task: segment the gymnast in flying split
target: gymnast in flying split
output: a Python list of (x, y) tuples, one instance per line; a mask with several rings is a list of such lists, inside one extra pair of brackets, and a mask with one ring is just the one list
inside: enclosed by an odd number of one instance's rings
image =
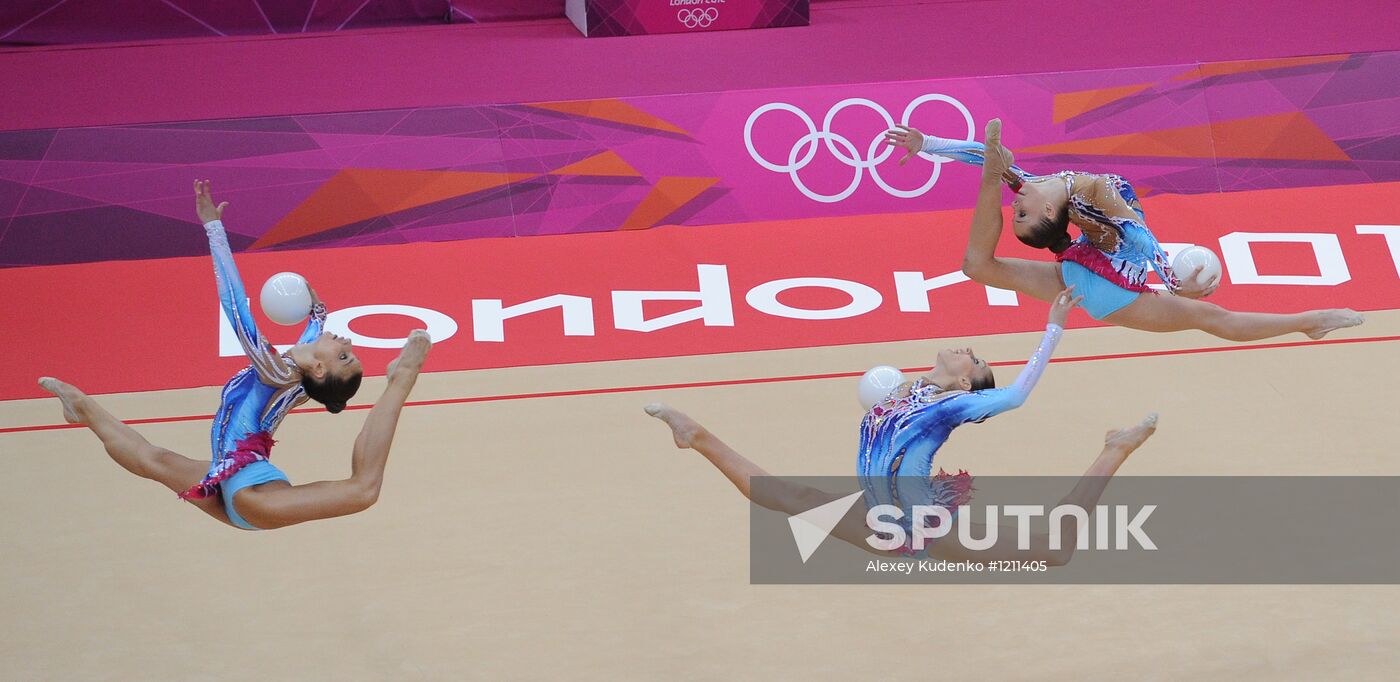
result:
[[(1062, 334), (1062, 326), (1070, 309), (1081, 302), (1071, 288), (1059, 292), (1054, 298), (1045, 334), (1034, 354), (1010, 387), (996, 388), (991, 368), (970, 349), (944, 349), (937, 354), (935, 366), (927, 373), (896, 388), (862, 417), (856, 467), (867, 508), (882, 504), (929, 504), (947, 507), (952, 514), (971, 497), (972, 477), (965, 472), (932, 474), (933, 457), (958, 425), (982, 421), (1023, 404), (1042, 374)], [(770, 475), (687, 415), (667, 405), (654, 402), (644, 410), (670, 427), (676, 448), (697, 450), (746, 497), (764, 507), (791, 515), (801, 513), (840, 496), (780, 478), (756, 492), (751, 485), (752, 477)], [(1154, 413), (1137, 426), (1109, 432), (1100, 455), (1062, 503), (1093, 509), (1111, 476), (1154, 431), (1157, 418)], [(1066, 563), (1074, 550), (1077, 528), (1070, 524), (1063, 526), (1064, 545), (1051, 551), (1047, 534), (1034, 534), (1029, 551), (1015, 548), (1015, 531), (998, 533), (998, 542), (990, 549), (973, 552), (946, 538), (924, 549), (931, 555), (951, 560), (1040, 560), (1054, 566)], [(872, 534), (861, 516), (848, 515), (833, 531), (833, 535), (872, 553), (890, 556), (922, 554), (912, 548), (909, 532), (903, 548), (886, 552), (872, 548), (865, 539)], [(907, 531), (911, 521), (907, 514), (903, 520)]]
[[(1066, 171), (1038, 177), (1015, 166), (1012, 153), (1001, 144), (1001, 120), (993, 119), (986, 126), (986, 144), (925, 135), (916, 129), (902, 126), (886, 133), (886, 143), (907, 150), (901, 164), (922, 151), (982, 167), (982, 180), (963, 263), (963, 273), (977, 282), (1049, 301), (1067, 285), (1074, 285), (1086, 312), (1093, 318), (1133, 329), (1157, 332), (1200, 330), (1231, 341), (1253, 341), (1298, 332), (1317, 340), (1334, 330), (1361, 325), (1365, 318), (1351, 309), (1316, 310), (1293, 314), (1235, 312), (1198, 299), (1215, 291), (1219, 278), (1197, 283), (1197, 272), (1175, 273), (1147, 223), (1133, 186), (1119, 176)], [(1014, 234), (1026, 245), (1051, 250), (1059, 263), (999, 257), (993, 254), (1002, 230), (1001, 186), (1004, 182), (1017, 194), (1012, 204)], [(1160, 295), (1145, 282), (1149, 271), (1156, 272), (1172, 295)], [(1072, 223), (1082, 231), (1078, 239), (1071, 239), (1067, 227)]]
[(378, 498), (388, 455), (400, 413), (420, 373), (431, 344), (426, 331), (414, 330), (398, 358), (388, 366), (386, 389), (369, 412), (353, 447), (349, 479), (294, 485), (269, 460), (272, 436), (290, 410), (312, 398), (334, 413), (340, 412), (358, 389), (364, 371), (348, 340), (322, 330), (327, 310), (314, 293), (311, 319), (296, 345), (280, 355), (255, 326), (221, 220), (227, 202), (215, 206), (206, 181), (195, 181), (196, 209), (208, 237), (221, 306), (251, 364), (225, 383), (211, 432), (212, 460), (206, 464), (154, 445), (78, 389), (52, 377), (40, 378), (39, 384), (60, 399), (67, 422), (87, 426), (99, 438), (112, 459), (133, 474), (162, 484), (212, 517), (243, 530), (269, 529), (355, 513), (369, 508)]

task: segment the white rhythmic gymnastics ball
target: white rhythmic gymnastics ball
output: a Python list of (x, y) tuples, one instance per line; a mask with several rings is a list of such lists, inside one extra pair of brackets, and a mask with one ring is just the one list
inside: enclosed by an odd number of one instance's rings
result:
[(281, 272), (268, 279), (262, 288), (260, 300), (263, 311), (270, 320), (281, 325), (295, 325), (306, 319), (310, 314), (312, 303), (311, 293), (305, 278), (294, 272)]
[(859, 383), (858, 395), (861, 406), (867, 411), (883, 400), (897, 387), (905, 381), (903, 373), (897, 368), (886, 365), (872, 367), (862, 377)]
[(1200, 270), (1192, 281), (1203, 286), (1221, 274), (1222, 268), (1220, 260), (1212, 250), (1201, 246), (1190, 246), (1177, 253), (1172, 260), (1172, 267), (1178, 278), (1184, 279), (1199, 267)]

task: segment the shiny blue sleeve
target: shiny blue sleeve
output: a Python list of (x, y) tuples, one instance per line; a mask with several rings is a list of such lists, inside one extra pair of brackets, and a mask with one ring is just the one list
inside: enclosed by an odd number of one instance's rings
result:
[[(985, 145), (980, 142), (951, 139), (925, 135), (922, 153), (940, 156), (979, 167), (983, 166), (985, 158)], [(1025, 181), (1035, 177), (1017, 166), (1013, 165), (1010, 170)]]
[(309, 343), (314, 341), (320, 336), (323, 331), (325, 321), (327, 314), (327, 310), (325, 304), (318, 302), (312, 307), (307, 325), (297, 343)]
[(935, 406), (937, 417), (917, 439), (902, 445), (903, 453), (895, 475), (902, 477), (912, 477), (923, 480), (932, 475), (932, 464), (934, 455), (954, 429), (961, 424), (981, 421), (1001, 413), (1022, 406), (1037, 382), (1064, 331), (1059, 325), (1049, 324), (1039, 346), (1013, 384), (1009, 387), (981, 390), (954, 396)]
[(1008, 387), (977, 391), (955, 399), (950, 407), (958, 412), (956, 416), (963, 422), (979, 422), (988, 418), (1023, 405), (1041, 376), (1064, 330), (1057, 324), (1048, 324), (1040, 344), (1013, 384)]
[(294, 377), (286, 362), (263, 336), (257, 328), (250, 309), (245, 289), (233, 258), (221, 220), (215, 220), (204, 225), (214, 265), (216, 283), (222, 309), (234, 331), (243, 350), (262, 382), (275, 385), (289, 381)]
[(241, 344), (246, 340), (255, 340), (259, 338), (259, 333), (254, 322), (248, 303), (246, 292), (232, 255), (221, 220), (215, 220), (204, 225), (209, 242), (211, 256), (214, 264), (216, 283), (221, 306), (226, 317), (234, 327)]

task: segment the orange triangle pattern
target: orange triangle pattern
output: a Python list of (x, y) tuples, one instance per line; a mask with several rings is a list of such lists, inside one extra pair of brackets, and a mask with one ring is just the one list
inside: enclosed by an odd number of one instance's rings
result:
[(671, 177), (661, 178), (621, 225), (620, 229), (625, 230), (647, 229), (656, 225), (676, 210), (692, 200), (717, 182), (720, 178), (690, 177)]
[(1079, 115), (1141, 92), (1150, 87), (1150, 83), (1114, 87), (1056, 94), (1053, 100), (1053, 109), (1052, 118), (1054, 123), (1060, 123)]
[(513, 181), (535, 177), (531, 174), (479, 172), (405, 170), (343, 169), (324, 183), (312, 194), (254, 242), (250, 248), (261, 248), (308, 236), (353, 223), (451, 198), (501, 186)]
[(1268, 70), (1298, 66), (1346, 61), (1351, 55), (1344, 54), (1340, 55), (1328, 55), (1262, 60), (1250, 60), (1202, 64), (1198, 67), (1175, 77), (1174, 80), (1189, 80), (1217, 76)]
[(1251, 159), (1347, 161), (1350, 157), (1301, 112), (1282, 113), (1150, 132), (1119, 135), (1043, 145), (1021, 149), (1026, 153), (1191, 158), (1246, 158)]
[(540, 103), (528, 105), (535, 108), (553, 111), (679, 134), (688, 135), (687, 131), (677, 127), (662, 119), (647, 113), (627, 103), (614, 99)]
[(639, 177), (640, 173), (613, 151), (609, 150), (549, 172), (550, 175), (572, 175), (595, 176), (633, 177)]

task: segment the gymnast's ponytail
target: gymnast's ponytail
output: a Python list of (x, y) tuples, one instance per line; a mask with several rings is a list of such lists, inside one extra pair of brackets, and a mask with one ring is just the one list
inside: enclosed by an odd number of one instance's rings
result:
[(324, 405), (328, 412), (333, 414), (341, 412), (346, 406), (347, 402), (355, 395), (360, 385), (362, 377), (362, 372), (358, 372), (347, 378), (339, 377), (329, 374), (319, 381), (308, 374), (304, 375), (300, 383), (308, 396)]

